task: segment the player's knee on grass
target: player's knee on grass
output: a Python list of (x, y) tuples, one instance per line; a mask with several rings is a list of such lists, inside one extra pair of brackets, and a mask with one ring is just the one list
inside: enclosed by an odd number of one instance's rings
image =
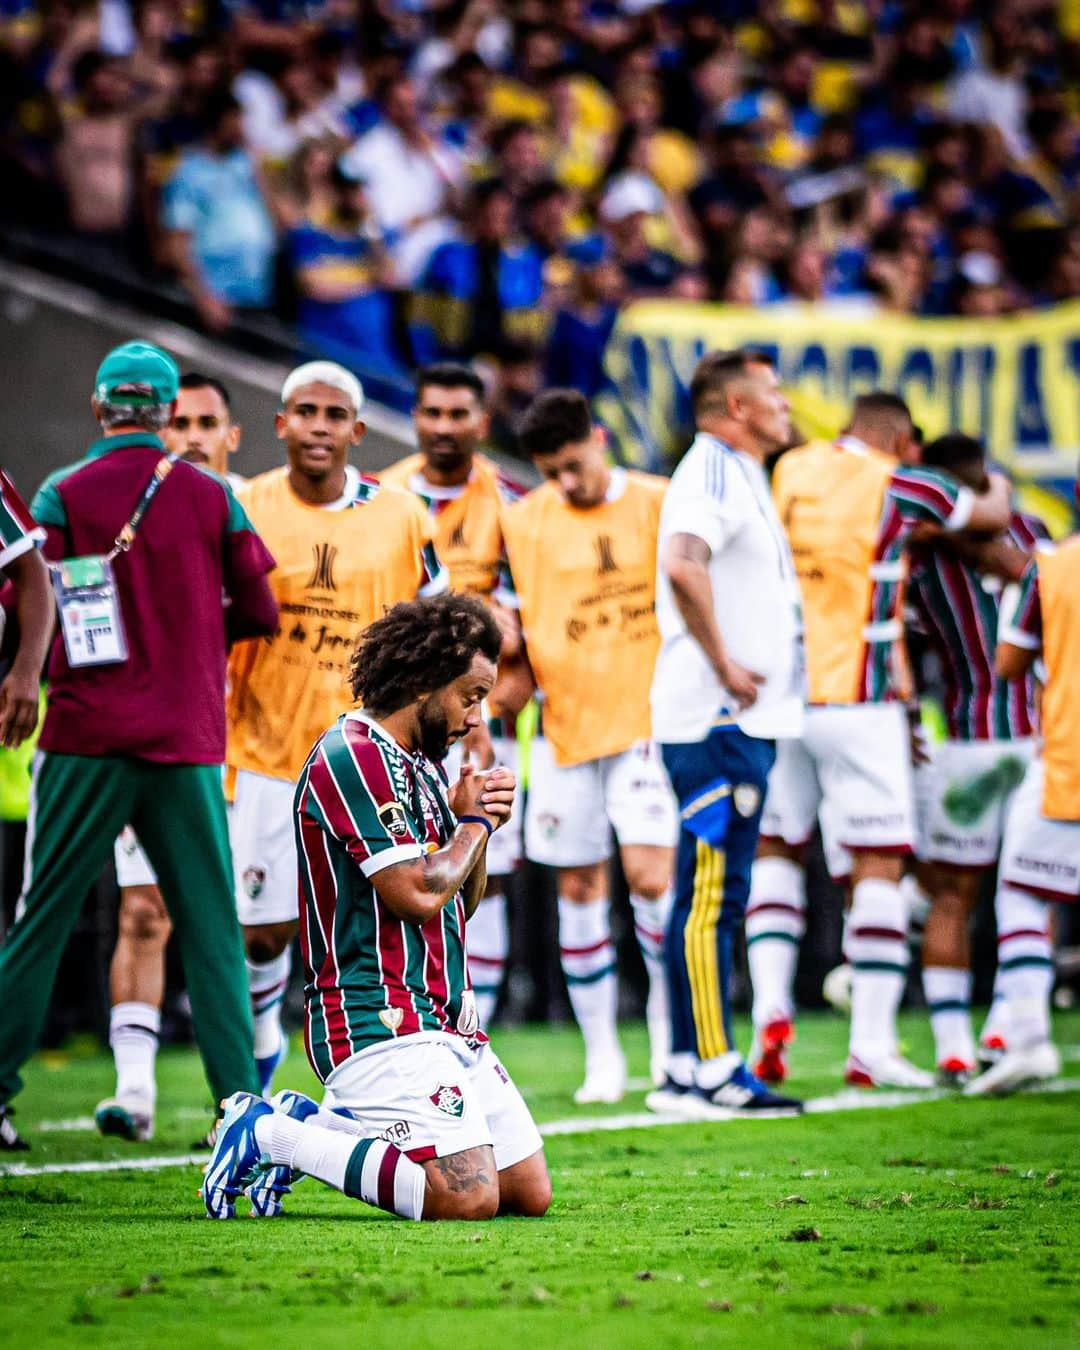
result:
[(629, 892), (648, 900), (658, 900), (668, 889), (672, 880), (674, 860), (674, 850), (650, 845), (625, 846), (620, 853)]
[(290, 944), (297, 931), (298, 925), (292, 921), (287, 922), (243, 927), (243, 934), (246, 953), (249, 959), (255, 964), (266, 964), (281, 955)]
[(499, 1172), (499, 1213), (524, 1217), (543, 1217), (549, 1209), (552, 1197), (552, 1187), (544, 1153), (540, 1151), (516, 1164)]
[(424, 1220), (454, 1219), (472, 1221), (492, 1219), (499, 1211), (499, 1184), (492, 1147), (485, 1145), (431, 1160), (424, 1164), (427, 1181), (423, 1212)]
[(563, 868), (558, 869), (558, 891), (561, 898), (573, 904), (587, 904), (605, 897), (608, 891), (607, 878), (607, 863), (603, 862), (581, 867)]
[(157, 885), (122, 887), (118, 923), (118, 933), (121, 939), (146, 945), (165, 945), (171, 932), (171, 922), (161, 893)]

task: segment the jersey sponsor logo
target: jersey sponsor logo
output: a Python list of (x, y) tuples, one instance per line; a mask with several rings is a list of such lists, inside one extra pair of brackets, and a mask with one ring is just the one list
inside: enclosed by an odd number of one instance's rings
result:
[(405, 836), (409, 831), (408, 822), (403, 805), (397, 801), (391, 801), (381, 806), (377, 812), (378, 819), (385, 829), (392, 835), (396, 837)]
[(464, 522), (460, 521), (454, 528), (450, 536), (448, 547), (456, 550), (458, 549), (463, 550), (467, 548), (467, 544), (464, 531)]
[(403, 1009), (395, 1007), (381, 1009), (378, 1014), (379, 1019), (386, 1028), (392, 1032), (396, 1031), (401, 1025), (404, 1015)]
[(464, 1110), (464, 1096), (460, 1088), (456, 1085), (440, 1085), (435, 1092), (429, 1095), (429, 1099), (436, 1108), (445, 1114), (454, 1118), (462, 1118)]
[(242, 874), (242, 882), (246, 895), (252, 899), (257, 898), (264, 888), (267, 874), (266, 869), (254, 866), (248, 866)]
[(578, 642), (588, 629), (588, 625), (577, 618), (570, 617), (566, 623), (566, 633), (568, 638), (574, 642)]
[(408, 1143), (411, 1138), (411, 1128), (407, 1121), (399, 1120), (391, 1125), (378, 1136), (379, 1139), (400, 1147)]
[(756, 785), (749, 783), (743, 783), (735, 786), (732, 791), (732, 802), (739, 815), (745, 818), (751, 817), (759, 808), (762, 796), (761, 791)]
[(612, 536), (604, 535), (596, 536), (594, 543), (598, 558), (597, 575), (604, 575), (620, 571), (614, 556)]
[(338, 550), (327, 542), (312, 545), (313, 563), (312, 571), (305, 585), (306, 590), (323, 591), (337, 591), (337, 586), (334, 574), (335, 562)]

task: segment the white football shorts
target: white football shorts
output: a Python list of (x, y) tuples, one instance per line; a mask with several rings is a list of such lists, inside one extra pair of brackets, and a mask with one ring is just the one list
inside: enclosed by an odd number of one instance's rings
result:
[[(486, 856), (486, 866), (489, 877), (509, 875), (517, 869), (522, 859), (523, 817), (524, 794), (519, 780), (517, 785), (510, 819), (488, 838)], [(518, 752), (516, 739), (508, 737), (492, 737), (496, 765), (502, 765), (517, 774)], [(460, 775), (462, 748), (460, 742), (452, 746), (444, 762), (444, 766), (451, 786), (455, 783)]]
[(532, 861), (556, 867), (581, 867), (608, 860), (612, 851), (612, 829), (620, 846), (646, 845), (676, 847), (679, 829), (678, 806), (657, 746), (652, 741), (640, 742), (622, 753), (572, 766), (557, 766), (549, 742), (539, 736), (531, 746), (529, 790), (525, 822), (525, 852)]
[(769, 778), (760, 835), (783, 840), (793, 847), (808, 841), (820, 815), (833, 874), (839, 876), (844, 850), (861, 848), (911, 852), (915, 841), (913, 777), (906, 714), (898, 703), (808, 707), (803, 737), (778, 740), (776, 760)]
[(121, 888), (157, 886), (157, 877), (132, 827), (129, 825), (124, 827), (114, 844), (114, 861), (118, 884)]
[(235, 795), (229, 814), (229, 832), (233, 863), (238, 918), (242, 926), (272, 924), (299, 920), (298, 866), (294, 830), (293, 801), (296, 784), (242, 770), (236, 774)]
[(1048, 899), (1072, 901), (1080, 897), (1080, 821), (1053, 820), (1042, 814), (1044, 776), (1042, 759), (1034, 758), (1013, 798), (1005, 826), (999, 876), (1002, 881)]
[(931, 762), (916, 769), (916, 792), (919, 823), (917, 855), (923, 860), (972, 867), (992, 867), (997, 861), (1008, 815), (1015, 795), (1034, 757), (1035, 747), (1032, 738), (1013, 741), (947, 741), (935, 748)]
[(409, 1035), (359, 1052), (335, 1069), (326, 1080), (323, 1105), (329, 1109), (344, 1108), (370, 1133), (393, 1143), (412, 1160), (420, 1163), (488, 1144), (494, 1148), (496, 1168), (501, 1172), (540, 1151), (542, 1140), (523, 1098), (488, 1043), (473, 1048), (464, 1038), (440, 1033)]

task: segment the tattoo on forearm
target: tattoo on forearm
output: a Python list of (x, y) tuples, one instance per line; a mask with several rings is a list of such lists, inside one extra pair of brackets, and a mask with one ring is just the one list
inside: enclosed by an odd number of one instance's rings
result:
[(457, 1193), (466, 1192), (476, 1187), (490, 1184), (489, 1174), (482, 1169), (468, 1153), (463, 1153), (439, 1158), (433, 1160), (436, 1169), (445, 1179), (449, 1191)]
[(486, 836), (476, 830), (463, 829), (459, 826), (447, 844), (435, 852), (424, 856), (423, 885), (428, 894), (451, 894), (457, 891), (473, 869), (486, 844)]

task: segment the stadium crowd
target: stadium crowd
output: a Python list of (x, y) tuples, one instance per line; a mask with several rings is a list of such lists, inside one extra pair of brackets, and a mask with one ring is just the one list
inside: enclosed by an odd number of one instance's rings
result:
[(0, 14), (0, 156), (7, 215), (69, 229), (137, 256), (149, 273), (179, 279), (205, 328), (225, 332), (239, 312), (273, 310), (295, 322), (306, 345), (368, 373), (399, 374), (433, 358), (487, 358), (506, 371), (506, 400), (517, 408), (548, 382), (595, 392), (603, 385), (602, 351), (621, 305), (637, 297), (673, 296), (763, 307), (808, 302), (854, 314), (999, 315), (1080, 295), (1080, 143), (1076, 97), (1080, 33), (1058, 0), (883, 0), (840, 4), (827, 0), (670, 0), (431, 0), (258, 0), (184, 5), (177, 0), (9, 0)]

